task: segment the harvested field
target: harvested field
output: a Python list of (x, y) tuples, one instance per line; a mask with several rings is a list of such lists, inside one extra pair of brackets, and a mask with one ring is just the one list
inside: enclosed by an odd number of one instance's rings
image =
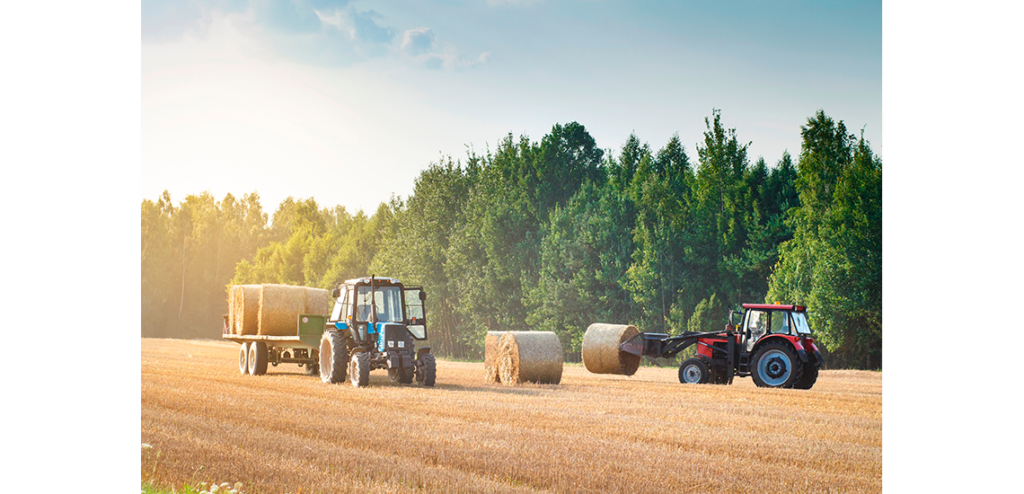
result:
[(141, 478), (167, 487), (207, 481), (243, 481), (245, 493), (418, 492), (880, 492), (882, 485), (882, 373), (823, 370), (813, 390), (757, 389), (749, 378), (737, 379), (733, 386), (680, 385), (674, 369), (641, 367), (633, 377), (591, 374), (579, 365), (565, 365), (560, 385), (525, 384), (514, 388), (483, 384), (484, 364), (438, 361), (436, 389), (390, 384), (384, 371), (373, 371), (369, 388), (325, 384), (293, 364), (269, 368), (266, 376), (241, 376), (236, 368), (238, 345), (229, 342), (142, 339), (141, 441), (154, 447), (142, 453)]

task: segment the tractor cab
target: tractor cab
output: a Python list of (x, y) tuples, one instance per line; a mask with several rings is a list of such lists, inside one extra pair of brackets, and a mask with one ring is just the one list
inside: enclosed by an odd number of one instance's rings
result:
[[(367, 384), (369, 369), (387, 368), (389, 377), (393, 382), (409, 383), (414, 378), (428, 386), (432, 386), (434, 381), (434, 360), (429, 345), (416, 349), (416, 341), (422, 341), (428, 338), (424, 305), (427, 296), (421, 287), (406, 287), (398, 279), (383, 277), (365, 277), (347, 280), (332, 292), (335, 302), (321, 348), (321, 377), (327, 382), (338, 382), (350, 374), (355, 386)], [(327, 352), (332, 354), (331, 362), (348, 361), (348, 368), (340, 367), (336, 369), (334, 363), (328, 365)]]

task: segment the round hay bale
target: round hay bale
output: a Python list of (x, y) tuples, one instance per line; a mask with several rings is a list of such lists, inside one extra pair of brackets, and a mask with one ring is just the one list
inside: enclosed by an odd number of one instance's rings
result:
[(306, 307), (304, 313), (308, 314), (325, 315), (329, 314), (331, 298), (328, 290), (316, 288), (312, 288), (306, 287)]
[(241, 335), (253, 335), (257, 334), (258, 330), (259, 306), (262, 289), (262, 285), (234, 285), (237, 289), (234, 298), (235, 316), (234, 329), (236, 334)]
[(235, 296), (239, 289), (237, 285), (231, 285), (228, 289), (228, 331), (232, 334), (237, 334), (235, 321), (236, 307)]
[(501, 381), (498, 373), (496, 360), (497, 358), (497, 345), (499, 338), (506, 332), (500, 331), (488, 331), (485, 336), (484, 348), (485, 352), (485, 383), (497, 383)]
[(589, 372), (599, 374), (615, 374), (631, 376), (636, 372), (641, 361), (641, 357), (619, 350), (620, 344), (639, 334), (637, 328), (631, 325), (620, 325), (596, 323), (589, 326), (583, 338), (581, 352), (583, 363)]
[(265, 284), (262, 285), (259, 308), (258, 330), (257, 334), (271, 336), (293, 336), (297, 334), (297, 316), (306, 311), (306, 287), (285, 285)]
[(501, 381), (505, 386), (528, 382), (547, 384), (559, 384), (562, 375), (564, 355), (561, 344), (556, 334), (552, 332), (525, 331), (521, 332), (507, 332), (498, 339), (497, 348), (497, 366)]

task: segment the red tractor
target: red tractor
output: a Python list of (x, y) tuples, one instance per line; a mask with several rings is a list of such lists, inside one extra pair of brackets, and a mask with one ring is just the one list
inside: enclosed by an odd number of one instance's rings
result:
[(730, 311), (729, 322), (724, 332), (684, 332), (675, 336), (659, 333), (642, 333), (620, 345), (621, 350), (635, 355), (670, 359), (689, 346), (697, 344), (697, 356), (686, 360), (680, 365), (679, 376), (680, 383), (698, 383), (731, 384), (735, 376), (751, 376), (758, 387), (810, 389), (816, 381), (823, 359), (815, 344), (806, 317), (806, 307), (793, 305), (743, 304), (744, 310), (738, 332), (733, 323), (735, 311)]

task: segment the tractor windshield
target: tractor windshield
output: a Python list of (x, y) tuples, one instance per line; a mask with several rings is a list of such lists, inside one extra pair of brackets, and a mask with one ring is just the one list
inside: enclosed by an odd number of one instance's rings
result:
[(375, 304), (376, 310), (377, 322), (402, 322), (404, 318), (402, 310), (401, 288), (396, 286), (385, 286), (376, 288), (373, 299), (371, 299), (371, 291), (369, 286), (359, 286), (356, 304), (356, 316), (358, 322), (365, 322), (370, 319), (371, 307)]
[(811, 332), (808, 323), (806, 319), (806, 314), (802, 312), (792, 312), (792, 316), (796, 329), (799, 334), (810, 334)]

